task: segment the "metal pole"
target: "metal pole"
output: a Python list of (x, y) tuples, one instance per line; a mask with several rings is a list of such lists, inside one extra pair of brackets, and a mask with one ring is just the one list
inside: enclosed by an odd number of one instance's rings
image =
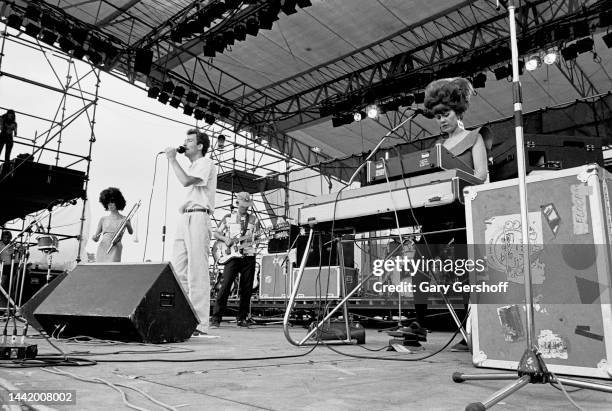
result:
[(529, 255), (529, 229), (528, 206), (524, 144), (523, 129), (522, 106), (522, 94), (519, 73), (517, 38), (514, 1), (508, 1), (511, 48), (513, 87), (514, 116), (518, 172), (518, 185), (520, 202), (523, 262), (524, 282), (526, 302), (526, 320), (527, 324), (526, 329), (527, 345), (530, 350), (533, 346), (533, 340), (535, 332), (532, 288)]

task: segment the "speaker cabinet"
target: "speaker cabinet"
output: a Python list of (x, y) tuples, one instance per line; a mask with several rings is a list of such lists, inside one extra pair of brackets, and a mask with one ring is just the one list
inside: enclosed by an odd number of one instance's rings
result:
[(34, 317), (49, 335), (64, 337), (83, 335), (103, 339), (152, 343), (175, 342), (183, 341), (189, 338), (199, 322), (195, 312), (176, 277), (172, 267), (169, 263), (145, 264), (116, 264), (94, 264), (80, 265), (63, 280), (34, 311)]

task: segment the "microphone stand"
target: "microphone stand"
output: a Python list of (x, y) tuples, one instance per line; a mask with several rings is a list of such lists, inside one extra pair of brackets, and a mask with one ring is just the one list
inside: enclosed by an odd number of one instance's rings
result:
[(166, 180), (165, 194), (164, 211), (164, 218), (162, 230), (162, 260), (163, 262), (165, 257), (166, 235), (167, 214), (168, 204), (168, 200), (169, 178), (169, 172), (170, 164), (168, 159), (167, 165)]
[(498, 8), (500, 1), (508, 11), (509, 18), (513, 82), (515, 133), (517, 153), (518, 179), (518, 187), (519, 191), (522, 239), (524, 283), (526, 304), (526, 348), (518, 364), (517, 373), (490, 374), (492, 373), (468, 374), (457, 372), (452, 374), (453, 381), (459, 383), (470, 380), (515, 380), (510, 384), (498, 391), (482, 402), (471, 403), (466, 407), (466, 411), (478, 411), (490, 408), (515, 392), (529, 384), (539, 384), (558, 383), (565, 392), (564, 385), (612, 393), (612, 386), (562, 377), (558, 377), (548, 370), (537, 345), (534, 341), (535, 332), (532, 281), (530, 268), (529, 249), (528, 203), (527, 198), (526, 175), (523, 129), (521, 84), (519, 79), (517, 38), (515, 14), (515, 0), (497, 0)]

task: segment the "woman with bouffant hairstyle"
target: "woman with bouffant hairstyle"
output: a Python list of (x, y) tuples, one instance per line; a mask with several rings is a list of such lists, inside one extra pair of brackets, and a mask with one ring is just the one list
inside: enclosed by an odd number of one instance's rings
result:
[(426, 110), (432, 114), (438, 123), (444, 136), (440, 141), (444, 147), (460, 160), (474, 170), (474, 175), (483, 182), (487, 176), (487, 151), (484, 140), (486, 129), (477, 129), (469, 131), (464, 128), (462, 119), (469, 106), (471, 96), (475, 94), (472, 86), (468, 80), (463, 78), (451, 78), (437, 80), (431, 83), (426, 87), (424, 104)]
[[(100, 192), (99, 200), (105, 210), (109, 211), (109, 215), (101, 218), (95, 233), (92, 238), (95, 242), (102, 238), (98, 246), (96, 257), (96, 262), (121, 262), (122, 247), (121, 238), (111, 249), (107, 254), (108, 249), (111, 245), (112, 238), (118, 229), (125, 216), (119, 213), (126, 205), (126, 201), (120, 190), (114, 187), (110, 187)], [(125, 226), (129, 234), (133, 234), (133, 229), (129, 220)]]

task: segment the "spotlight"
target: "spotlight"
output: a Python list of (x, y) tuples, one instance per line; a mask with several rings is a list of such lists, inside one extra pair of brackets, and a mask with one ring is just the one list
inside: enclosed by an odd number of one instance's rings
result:
[(164, 82), (162, 90), (166, 93), (172, 93), (174, 89), (174, 85), (172, 81), (168, 81)]
[(228, 30), (222, 33), (223, 40), (226, 45), (234, 45), (235, 36), (233, 31), (232, 30)]
[(201, 108), (206, 108), (209, 102), (209, 101), (207, 98), (203, 97), (199, 97), (198, 101), (197, 102), (197, 106)]
[(287, 15), (289, 15), (297, 13), (296, 6), (296, 0), (285, 0), (283, 4), (281, 6), (281, 10)]
[(158, 101), (162, 103), (162, 104), (166, 104), (168, 102), (169, 98), (169, 94), (166, 92), (161, 92), (158, 97)]
[(239, 41), (244, 41), (246, 38), (247, 31), (246, 30), (246, 25), (242, 23), (240, 23), (235, 26), (234, 27), (233, 32), (234, 30), (235, 39)]
[(368, 117), (372, 119), (373, 119), (377, 118), (379, 114), (379, 110), (377, 106), (374, 104), (366, 107), (366, 112)]
[(415, 99), (414, 95), (412, 94), (408, 94), (400, 99), (400, 106), (405, 107), (411, 106), (414, 103)]
[(220, 53), (224, 53), (226, 45), (224, 35), (222, 34), (218, 34), (220, 35), (216, 35), (213, 42), (215, 50), (216, 51)]
[(175, 96), (173, 96), (170, 101), (169, 105), (174, 108), (178, 108), (181, 102), (181, 99)]
[(77, 46), (76, 48), (75, 46), (73, 53), (73, 57), (77, 59), (83, 59), (85, 55), (85, 50), (83, 47), (79, 46)]
[(186, 104), (185, 103), (183, 110), (183, 114), (190, 116), (192, 115), (194, 111), (194, 107), (190, 105)]
[(181, 43), (182, 41), (182, 35), (180, 31), (181, 30), (175, 29), (170, 32), (170, 38), (172, 42), (177, 43)]
[(579, 40), (575, 43), (577, 52), (580, 54), (592, 51), (593, 50), (594, 42), (592, 38), (591, 37), (587, 37)]
[(196, 92), (190, 91), (187, 93), (186, 100), (189, 103), (194, 104), (197, 102), (198, 98), (197, 94), (195, 93)]
[(47, 13), (43, 13), (41, 16), (41, 26), (49, 29), (53, 29), (56, 27), (57, 21), (51, 15)]
[(76, 44), (66, 37), (63, 37), (59, 39), (59, 46), (62, 51), (68, 54), (69, 53), (76, 48)]
[(87, 53), (88, 58), (90, 62), (91, 63), (95, 66), (99, 66), (102, 61), (102, 55), (97, 52), (92, 50), (88, 50)]
[(204, 117), (204, 111), (200, 109), (195, 109), (193, 115), (196, 120), (202, 120)]
[(7, 25), (19, 31), (23, 22), (23, 18), (19, 15), (15, 14), (10, 14), (7, 20)]
[(86, 41), (87, 37), (89, 33), (86, 29), (78, 28), (75, 27), (72, 31), (72, 37), (75, 42), (81, 45), (83, 45)]
[(603, 36), (602, 39), (607, 47), (610, 48), (612, 48), (612, 32), (610, 32)]
[(55, 32), (48, 30), (43, 30), (41, 36), (41, 41), (51, 46), (53, 46), (56, 41), (57, 41), (58, 37), (58, 36)]
[(536, 54), (531, 56), (526, 60), (525, 65), (525, 69), (528, 71), (533, 71), (537, 69), (541, 64), (541, 59), (539, 55)]
[(354, 121), (358, 122), (365, 118), (366, 117), (366, 113), (361, 111), (359, 112), (355, 112), (353, 116)]
[(175, 97), (181, 98), (185, 93), (185, 88), (179, 85), (178, 85), (174, 88), (173, 93)]
[(574, 32), (574, 38), (576, 38), (585, 37), (590, 35), (590, 29), (589, 24), (587, 20), (583, 20), (583, 21), (576, 22), (573, 26)]
[(543, 58), (544, 63), (548, 65), (554, 64), (557, 60), (557, 49), (555, 48), (549, 48)]
[(312, 4), (310, 0), (297, 0), (297, 4), (300, 8), (304, 8), (312, 6)]
[(498, 80), (507, 79), (510, 75), (511, 74), (509, 68), (508, 70), (508, 66), (500, 66), (494, 70), (494, 74), (497, 81)]
[(208, 114), (205, 114), (204, 119), (207, 124), (212, 125), (215, 123), (216, 119), (214, 115), (210, 114), (206, 113)]
[(31, 23), (29, 23), (25, 28), (25, 32), (30, 36), (36, 38), (40, 32), (41, 28), (35, 24)]
[(257, 18), (253, 17), (251, 17), (247, 19), (246, 24), (246, 33), (253, 36), (257, 36), (259, 28), (259, 24)]
[(150, 73), (153, 60), (153, 52), (152, 50), (140, 48), (136, 50), (134, 68), (135, 72), (141, 73), (145, 75), (149, 75)]
[(205, 44), (203, 48), (203, 53), (205, 57), (215, 57), (216, 55), (216, 50), (214, 42), (209, 40)]
[(156, 86), (155, 86), (148, 88), (147, 94), (149, 98), (157, 98), (160, 92), (160, 88)]
[(351, 124), (354, 120), (352, 115), (350, 114), (341, 114), (332, 117), (332, 126), (335, 127), (339, 127), (345, 125)]
[(215, 102), (211, 102), (209, 105), (208, 109), (211, 113), (216, 114), (218, 114), (220, 111), (220, 105)]
[(225, 106), (223, 108), (222, 106), (219, 112), (220, 116), (224, 118), (228, 118), (231, 112), (231, 110), (229, 107)]
[(414, 94), (415, 101), (413, 101), (417, 104), (422, 104), (424, 101), (425, 97), (425, 93), (423, 92), (418, 92)]
[(483, 88), (485, 87), (487, 78), (486, 74), (481, 72), (476, 75), (473, 80), (473, 87), (476, 88)]
[(571, 44), (561, 50), (561, 54), (564, 60), (568, 61), (576, 59), (578, 54), (577, 49), (575, 44)]
[(30, 20), (33, 21), (38, 21), (40, 17), (41, 13), (40, 9), (39, 9), (34, 5), (30, 4), (26, 9), (25, 13), (25, 17)]

